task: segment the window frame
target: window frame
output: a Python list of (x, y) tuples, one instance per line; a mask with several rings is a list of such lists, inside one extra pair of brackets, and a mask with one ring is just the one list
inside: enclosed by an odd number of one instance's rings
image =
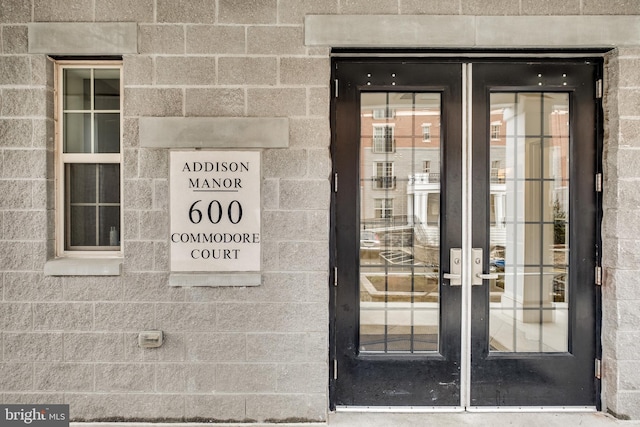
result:
[[(54, 152), (55, 160), (55, 255), (59, 258), (67, 257), (82, 258), (121, 258), (123, 254), (123, 227), (124, 223), (123, 212), (124, 185), (123, 120), (124, 93), (123, 72), (123, 60), (55, 60), (54, 65), (54, 79), (55, 83), (54, 96), (55, 146)], [(65, 69), (91, 69), (93, 74), (93, 70), (108, 69), (117, 69), (119, 73), (119, 149), (117, 153), (64, 153), (65, 124), (64, 94), (64, 73)], [(69, 202), (67, 175), (67, 168), (68, 164), (119, 164), (119, 214), (120, 228), (118, 232), (119, 246), (97, 246), (93, 247), (75, 246), (70, 245), (70, 230), (68, 226)], [(98, 111), (102, 114), (114, 114), (112, 110), (96, 110), (92, 100), (91, 108), (87, 112), (93, 115)], [(91, 131), (92, 142), (95, 137), (94, 130), (94, 124), (92, 124)]]

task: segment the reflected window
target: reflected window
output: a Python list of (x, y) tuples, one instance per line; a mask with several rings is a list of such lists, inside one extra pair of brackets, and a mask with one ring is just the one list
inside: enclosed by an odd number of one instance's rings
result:
[(391, 153), (395, 151), (394, 131), (394, 127), (390, 125), (378, 125), (374, 124), (373, 131), (373, 151), (376, 153)]
[(391, 189), (395, 188), (395, 184), (396, 182), (394, 174), (394, 166), (393, 162), (383, 162), (374, 162), (374, 170), (373, 185), (374, 189)]
[(431, 140), (431, 124), (423, 124), (422, 127), (423, 142), (430, 142)]
[(374, 202), (375, 206), (374, 207), (374, 214), (375, 218), (379, 219), (383, 219), (392, 218), (393, 214), (393, 199), (389, 198), (383, 198), (381, 199), (375, 199)]

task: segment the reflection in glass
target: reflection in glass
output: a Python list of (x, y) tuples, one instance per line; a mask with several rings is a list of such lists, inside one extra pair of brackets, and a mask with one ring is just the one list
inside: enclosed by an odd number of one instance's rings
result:
[(439, 276), (440, 154), (441, 104), (440, 93), (405, 93), (369, 92), (361, 94), (360, 203), (360, 353), (403, 353), (434, 352), (439, 350)]
[(75, 164), (66, 164), (66, 173), (65, 180), (67, 184), (68, 204), (66, 211), (69, 212), (66, 225), (69, 235), (68, 239), (70, 247), (88, 249), (99, 249), (104, 247), (120, 245), (120, 164)]
[(569, 95), (565, 93), (511, 93), (491, 93), (490, 124), (491, 169), (490, 178), (490, 238), (492, 271), (498, 273), (499, 278), (491, 281), (490, 296), (490, 351), (507, 352), (568, 352), (569, 244), (568, 238), (569, 188)]
[(120, 110), (120, 92), (119, 69), (94, 69), (94, 110)]
[(120, 115), (117, 113), (97, 113), (94, 115), (95, 119), (94, 130), (95, 152), (100, 153), (115, 153), (119, 152), (120, 142)]
[(91, 74), (91, 69), (76, 69), (70, 68), (68, 69), (64, 69), (64, 89), (63, 106), (64, 110), (91, 110), (91, 88), (90, 84)]
[(92, 151), (90, 134), (91, 136), (91, 131), (90, 114), (80, 113), (64, 113), (64, 153), (91, 153)]

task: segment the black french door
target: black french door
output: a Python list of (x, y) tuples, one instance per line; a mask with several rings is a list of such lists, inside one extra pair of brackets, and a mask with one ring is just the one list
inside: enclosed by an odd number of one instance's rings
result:
[(599, 383), (594, 374), (597, 345), (598, 294), (594, 272), (598, 259), (598, 197), (593, 180), (599, 170), (598, 109), (595, 86), (602, 68), (598, 61), (508, 61), (504, 60), (468, 61), (420, 59), (333, 59), (335, 97), (332, 103), (332, 153), (335, 177), (332, 209), (331, 382), (331, 406), (386, 406), (439, 407), (569, 406), (590, 408), (596, 406)]

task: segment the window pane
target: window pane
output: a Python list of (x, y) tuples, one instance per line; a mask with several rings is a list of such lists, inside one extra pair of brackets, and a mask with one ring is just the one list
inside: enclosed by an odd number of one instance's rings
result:
[(95, 83), (94, 81), (95, 93), (95, 110), (120, 110), (120, 93), (119, 69), (96, 69), (94, 72)]
[(96, 246), (96, 211), (95, 206), (71, 206), (70, 211), (69, 223), (68, 223), (70, 234), (70, 246)]
[(64, 153), (91, 153), (91, 137), (90, 114), (78, 113), (64, 113)]
[(67, 178), (69, 185), (69, 195), (70, 203), (96, 203), (96, 165), (92, 164), (67, 164)]
[(99, 164), (100, 176), (99, 189), (100, 193), (100, 197), (99, 199), (100, 203), (120, 203), (120, 169), (119, 164)]
[(91, 108), (90, 99), (90, 85), (91, 71), (88, 69), (64, 69), (64, 103), (63, 108), (66, 110), (88, 110)]
[(100, 220), (100, 237), (100, 246), (120, 246), (120, 206), (102, 206), (99, 208)]
[(95, 140), (95, 153), (115, 153), (119, 152), (120, 142), (120, 114), (116, 113), (95, 113), (95, 120), (94, 130)]

